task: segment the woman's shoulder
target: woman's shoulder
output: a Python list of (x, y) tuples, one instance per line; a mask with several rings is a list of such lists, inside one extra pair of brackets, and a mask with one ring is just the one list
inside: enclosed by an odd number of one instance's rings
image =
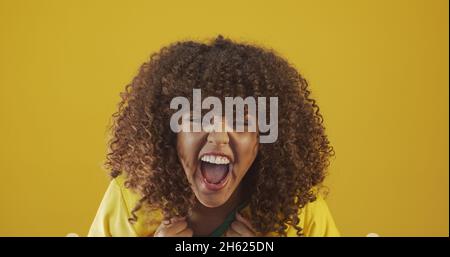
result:
[[(162, 214), (158, 211), (146, 212), (144, 216), (143, 208), (134, 212), (134, 210), (138, 203), (141, 197), (138, 193), (125, 186), (126, 179), (124, 175), (119, 175), (111, 180), (107, 189), (104, 195), (101, 203), (89, 232), (88, 236), (149, 236), (153, 234), (162, 219)], [(135, 216), (136, 215), (136, 221), (131, 223), (129, 220)]]
[[(317, 194), (315, 200), (308, 203), (299, 211), (300, 225), (303, 229), (302, 233), (306, 236), (313, 237), (319, 237), (340, 236), (340, 235), (330, 211), (327, 203), (325, 199), (321, 194)], [(296, 236), (296, 230), (290, 227), (288, 231), (288, 236)]]
[[(308, 203), (302, 208), (298, 212), (299, 221), (299, 225), (302, 229), (302, 235), (309, 237), (324, 237), (341, 236), (335, 224), (334, 220), (328, 207), (325, 197), (318, 193), (317, 192), (315, 200)], [(290, 224), (286, 230), (287, 236), (292, 237), (297, 237), (297, 229), (292, 226)], [(246, 206), (242, 211), (243, 215), (251, 218), (251, 213), (250, 206)], [(276, 233), (269, 233), (268, 236), (276, 236)], [(259, 236), (263, 236), (262, 234), (258, 234)]]
[(113, 188), (116, 188), (116, 190), (119, 190), (123, 198), (127, 205), (128, 209), (132, 209), (134, 205), (138, 203), (140, 199), (140, 198), (139, 194), (132, 190), (126, 187), (125, 184), (126, 179), (124, 175), (120, 175), (112, 179), (110, 183)]
[(157, 209), (149, 211), (145, 206), (135, 211), (134, 210), (139, 203), (142, 197), (139, 193), (127, 187), (126, 186), (126, 179), (125, 175), (120, 175), (115, 178), (110, 182), (115, 184), (121, 192), (122, 197), (124, 202), (127, 209), (128, 218), (125, 221), (129, 223), (128, 219), (133, 218), (135, 214), (136, 220), (132, 224), (137, 236), (152, 236), (163, 219), (163, 215), (161, 211)]

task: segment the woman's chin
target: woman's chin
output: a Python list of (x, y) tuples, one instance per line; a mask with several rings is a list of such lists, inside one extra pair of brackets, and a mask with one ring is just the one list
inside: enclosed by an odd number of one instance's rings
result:
[(200, 203), (204, 206), (208, 208), (217, 208), (223, 205), (226, 201), (220, 201), (209, 199), (198, 199)]
[(212, 192), (201, 187), (201, 184), (199, 189), (199, 187), (198, 186), (195, 193), (197, 200), (204, 206), (210, 208), (215, 208), (219, 207), (223, 205), (227, 202), (231, 194), (227, 191), (228, 187), (224, 188), (220, 191)]
[(213, 194), (208, 193), (206, 194), (200, 190), (200, 191), (196, 193), (196, 196), (199, 202), (206, 207), (211, 208), (216, 208), (221, 206), (226, 203), (229, 198), (230, 194), (228, 194), (224, 189), (222, 192)]

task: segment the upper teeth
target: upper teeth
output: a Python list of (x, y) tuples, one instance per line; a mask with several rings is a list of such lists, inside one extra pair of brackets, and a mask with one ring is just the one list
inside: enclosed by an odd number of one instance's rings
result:
[(211, 155), (206, 155), (202, 156), (201, 160), (207, 162), (215, 164), (229, 164), (230, 162), (228, 158), (223, 156)]

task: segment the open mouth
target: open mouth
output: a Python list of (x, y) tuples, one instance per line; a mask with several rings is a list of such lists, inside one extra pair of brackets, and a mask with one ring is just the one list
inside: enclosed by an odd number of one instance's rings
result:
[(230, 161), (227, 156), (213, 155), (208, 155), (201, 156), (200, 165), (200, 169), (203, 179), (203, 181), (208, 189), (213, 190), (218, 190), (224, 187), (227, 181), (228, 176), (231, 171), (232, 165)]

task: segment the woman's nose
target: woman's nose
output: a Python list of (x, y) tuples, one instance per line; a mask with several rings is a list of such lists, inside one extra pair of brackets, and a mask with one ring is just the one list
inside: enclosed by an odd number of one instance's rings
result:
[(229, 135), (227, 131), (230, 129), (226, 126), (229, 126), (229, 124), (225, 118), (226, 117), (221, 117), (217, 120), (220, 120), (219, 124), (216, 124), (217, 126), (212, 125), (212, 126), (208, 128), (208, 135), (207, 139), (208, 143), (219, 145), (228, 144), (230, 139), (229, 140)]
[(208, 135), (207, 141), (212, 144), (219, 145), (228, 144), (229, 142), (229, 136), (227, 132), (222, 132), (210, 131)]

